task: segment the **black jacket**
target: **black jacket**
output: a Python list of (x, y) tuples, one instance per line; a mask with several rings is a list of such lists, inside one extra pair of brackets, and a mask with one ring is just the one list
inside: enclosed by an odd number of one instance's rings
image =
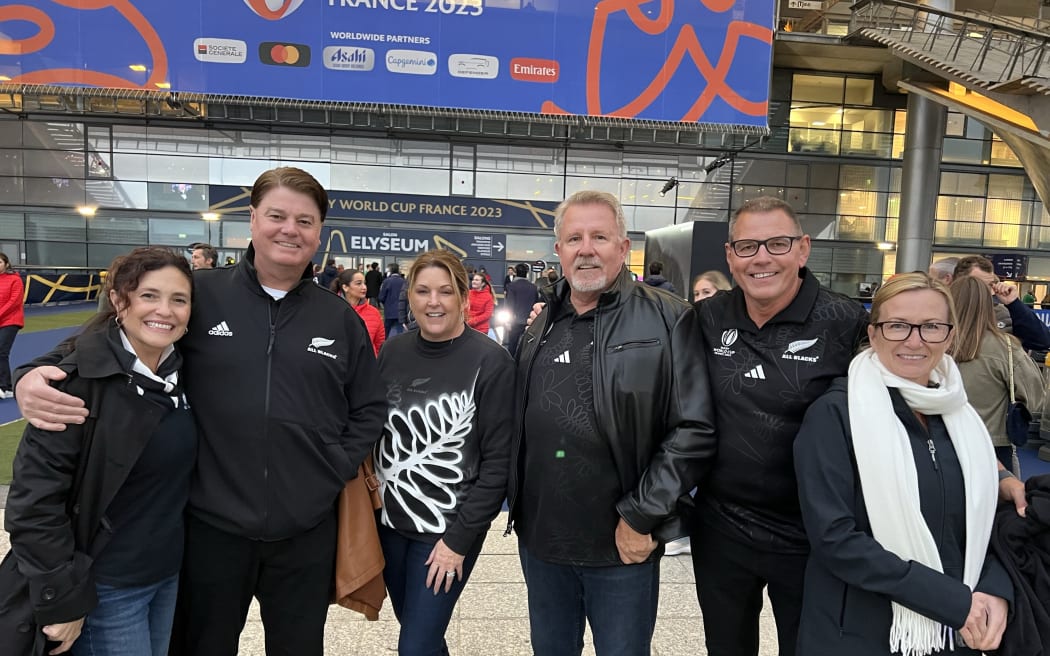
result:
[(512, 313), (511, 324), (525, 324), (531, 312), (533, 306), (540, 298), (537, 286), (525, 278), (517, 277), (504, 288), (505, 297), (503, 306)]
[[(696, 452), (710, 444), (713, 427), (707, 418), (713, 416), (702, 357), (686, 380), (673, 380), (672, 371), (677, 353), (673, 357), (670, 348), (672, 328), (688, 306), (682, 301), (632, 280), (624, 268), (610, 289), (601, 295), (596, 312), (594, 327), (593, 392), (597, 429), (608, 442), (618, 478), (625, 495), (617, 504), (617, 511), (632, 528), (664, 542), (686, 534), (679, 516), (679, 503), (691, 503), (688, 494), (694, 483), (692, 463), (708, 454)], [(508, 492), (511, 521), (510, 530), (517, 511), (518, 491), (523, 465), (521, 453), (524, 425), (524, 412), (529, 389), (531, 367), (559, 305), (569, 302), (569, 285), (563, 278), (550, 289), (548, 304), (524, 334), (518, 351), (516, 433), (511, 452), (511, 466)], [(688, 423), (694, 430), (669, 433), (671, 422)]]
[(254, 251), (251, 247), (236, 267), (202, 271), (195, 275), (195, 293), (188, 335), (180, 342), (185, 360), (185, 386), (201, 430), (197, 470), (190, 498), (190, 512), (209, 524), (236, 535), (261, 540), (281, 540), (315, 527), (331, 510), (346, 481), (352, 478), (380, 435), (386, 406), (370, 339), (360, 317), (342, 298), (311, 283), (309, 266), (296, 286), (277, 302), (260, 287), (254, 265)]
[[(110, 345), (107, 334), (115, 329), (84, 333), (75, 340), (75, 349), (57, 364), (70, 375), (54, 387), (85, 400), (89, 415), (84, 424), (71, 424), (62, 432), (51, 432), (28, 426), (19, 445), (13, 468), (17, 474), (7, 498), (5, 528), (10, 534), (12, 548), (0, 568), (0, 640), (5, 654), (42, 654), (44, 645), (40, 627), (82, 618), (98, 604), (92, 571), (93, 557), (100, 553), (109, 537), (106, 511), (165, 414), (159, 404), (138, 394)], [(78, 466), (81, 472), (78, 497), (73, 497)]]
[[(329, 513), (346, 481), (352, 479), (381, 433), (386, 406), (371, 342), (360, 316), (342, 298), (312, 283), (312, 265), (305, 269), (299, 283), (277, 302), (260, 287), (254, 265), (254, 250), (251, 245), (237, 266), (194, 271), (193, 310), (186, 335), (179, 343), (184, 358), (183, 381), (200, 430), (197, 466), (188, 510), (211, 525), (238, 536), (262, 540), (277, 540), (294, 536), (317, 525)], [(35, 366), (56, 363), (62, 356), (57, 350), (16, 370), (19, 377)]]
[(1009, 574), (1015, 590), (1011, 616), (997, 652), (998, 656), (1043, 656), (1050, 645), (1050, 473), (1029, 478), (1025, 485), (1028, 504), (1025, 517), (1018, 516), (1012, 503), (1002, 503), (997, 513), (991, 541), (992, 547)]
[(383, 274), (379, 271), (370, 269), (365, 273), (366, 293), (366, 298), (378, 298), (382, 282), (384, 278)]
[[(936, 542), (945, 573), (912, 561), (905, 561), (882, 547), (872, 536), (857, 468), (849, 423), (846, 378), (836, 380), (825, 395), (811, 405), (794, 446), (795, 460), (803, 518), (812, 549), (807, 566), (798, 647), (799, 656), (884, 656), (889, 653), (889, 632), (892, 621), (891, 600), (956, 630), (964, 626), (971, 604), (971, 591), (962, 581), (964, 562), (966, 504), (962, 476), (954, 449), (940, 416), (927, 417), (928, 431), (923, 428), (897, 390), (890, 390), (895, 412), (911, 436), (923, 516)], [(997, 558), (990, 551), (975, 590), (1012, 600), (1012, 585)], [(957, 641), (953, 654), (976, 654)], [(936, 452), (936, 468), (928, 450), (928, 439), (933, 441)]]

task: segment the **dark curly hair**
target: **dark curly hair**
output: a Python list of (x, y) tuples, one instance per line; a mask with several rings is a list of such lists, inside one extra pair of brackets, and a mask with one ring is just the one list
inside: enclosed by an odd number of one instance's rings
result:
[[(122, 305), (130, 304), (130, 296), (138, 287), (144, 275), (150, 272), (169, 267), (174, 267), (185, 276), (190, 283), (192, 296), (193, 278), (191, 268), (185, 257), (168, 249), (159, 247), (140, 247), (125, 255), (115, 258), (108, 269), (102, 294), (109, 298), (109, 292), (113, 291)], [(117, 313), (111, 302), (106, 308), (94, 316), (84, 327), (84, 332), (103, 327), (113, 320)]]

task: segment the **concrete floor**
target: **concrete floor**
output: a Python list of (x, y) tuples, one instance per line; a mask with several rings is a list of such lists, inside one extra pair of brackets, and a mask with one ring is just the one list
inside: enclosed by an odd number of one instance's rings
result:
[[(456, 609), (447, 637), (451, 653), (457, 656), (531, 656), (525, 589), (517, 555), (517, 539), (501, 535), (506, 516), (501, 516), (495, 522), (476, 566)], [(706, 655), (699, 609), (695, 594), (691, 562), (688, 555), (665, 557), (661, 566), (660, 607), (652, 651), (653, 656)], [(378, 622), (367, 622), (362, 616), (337, 606), (331, 607), (326, 628), (326, 654), (334, 656), (390, 656), (396, 653), (398, 625), (389, 606), (385, 605)], [(248, 656), (264, 656), (263, 632), (257, 606), (253, 604), (241, 641), (241, 654)], [(775, 628), (767, 600), (761, 619), (762, 639), (760, 652), (761, 656), (773, 656), (777, 653)], [(0, 531), (0, 553), (6, 553), (10, 545), (6, 532)], [(588, 631), (584, 654), (594, 655)]]

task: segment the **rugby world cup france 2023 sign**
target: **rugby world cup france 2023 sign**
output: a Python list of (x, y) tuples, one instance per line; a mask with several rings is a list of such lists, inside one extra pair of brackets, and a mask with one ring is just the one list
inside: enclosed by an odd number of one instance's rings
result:
[(775, 0), (178, 0), (112, 0), (70, 1), (16, 0), (0, 5), (0, 81), (2, 85), (44, 84), (125, 88), (552, 114), (570, 114), (766, 128)]

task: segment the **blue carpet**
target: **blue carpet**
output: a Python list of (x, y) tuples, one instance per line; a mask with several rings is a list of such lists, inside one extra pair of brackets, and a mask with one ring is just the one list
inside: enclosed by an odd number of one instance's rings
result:
[[(13, 345), (10, 360), (13, 369), (48, 352), (77, 329), (77, 327), (68, 327), (42, 331), (18, 334)], [(0, 425), (22, 418), (14, 399), (0, 400)], [(72, 306), (63, 306), (66, 311), (70, 310)], [(73, 306), (77, 309), (83, 309), (83, 307)]]

